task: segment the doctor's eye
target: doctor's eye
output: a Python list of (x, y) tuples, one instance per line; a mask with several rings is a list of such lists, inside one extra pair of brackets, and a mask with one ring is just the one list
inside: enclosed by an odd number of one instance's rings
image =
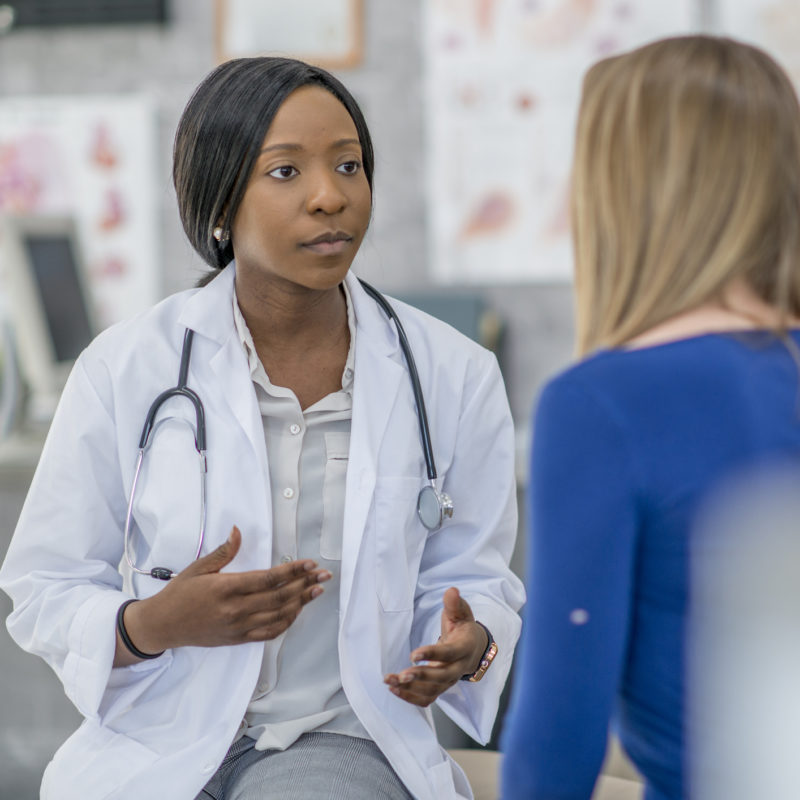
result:
[(286, 180), (291, 178), (300, 173), (298, 171), (295, 167), (288, 165), (284, 165), (273, 169), (267, 173), (270, 176), (279, 180)]
[(358, 173), (361, 168), (361, 163), (356, 160), (352, 160), (346, 162), (342, 164), (337, 167), (337, 171), (344, 174), (349, 175), (354, 175)]

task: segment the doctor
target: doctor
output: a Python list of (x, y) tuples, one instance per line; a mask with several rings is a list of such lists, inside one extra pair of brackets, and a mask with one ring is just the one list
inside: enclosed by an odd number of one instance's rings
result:
[[(402, 329), (349, 271), (371, 217), (373, 154), (367, 125), (352, 95), (329, 73), (294, 60), (259, 57), (223, 63), (198, 87), (182, 116), (175, 139), (174, 176), (181, 218), (190, 242), (214, 270), (201, 288), (171, 296), (150, 311), (103, 333), (79, 358), (62, 398), (0, 578), (15, 605), (7, 626), (18, 644), (49, 662), (86, 720), (58, 751), (43, 776), (42, 798), (362, 798), (470, 798), (468, 782), (436, 740), (429, 707), (433, 701), (478, 742), (488, 740), (519, 631), (520, 584), (508, 568), (516, 530), (512, 423), (494, 356), (442, 323), (393, 300)], [(414, 359), (430, 431), (420, 442), (421, 411), (402, 344), (403, 327)]]

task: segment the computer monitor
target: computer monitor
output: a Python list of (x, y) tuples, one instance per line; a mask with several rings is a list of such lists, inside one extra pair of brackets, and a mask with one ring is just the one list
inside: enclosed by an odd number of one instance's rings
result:
[(52, 412), (75, 359), (91, 340), (96, 331), (80, 248), (73, 218), (65, 216), (24, 215), (0, 215), (0, 291), (14, 334), (20, 373), (28, 389), (31, 415), (40, 417)]

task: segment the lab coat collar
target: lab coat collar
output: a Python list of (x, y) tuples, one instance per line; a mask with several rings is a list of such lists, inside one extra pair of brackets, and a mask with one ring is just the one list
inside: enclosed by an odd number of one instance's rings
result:
[[(409, 379), (395, 326), (362, 287), (356, 276), (349, 272), (345, 279), (351, 296), (357, 329), (355, 357), (350, 455), (346, 491), (341, 582), (341, 609), (346, 610), (351, 594), (357, 557), (367, 520), (378, 473), (378, 454), (389, 424), (409, 425), (411, 430), (416, 430), (416, 419), (406, 418), (395, 409), (402, 382)], [(258, 455), (263, 472), (268, 475), (267, 456), (263, 447), (263, 433), (257, 404), (250, 386), (250, 375), (236, 331), (231, 307), (235, 275), (234, 264), (230, 264), (207, 285), (195, 293), (187, 302), (179, 318), (179, 323), (216, 342), (220, 347), (210, 363), (218, 381), (227, 381), (226, 400), (245, 431)], [(245, 367), (233, 376), (227, 368), (240, 358)], [(236, 389), (231, 382), (236, 377)]]
[[(248, 366), (246, 354), (237, 334), (232, 310), (235, 268), (232, 262), (209, 283), (190, 296), (178, 318), (179, 325), (194, 330), (196, 335), (190, 372), (202, 384), (204, 379), (212, 382), (222, 403), (227, 406), (247, 436), (265, 482), (268, 487), (268, 458), (264, 445), (263, 425)], [(205, 364), (198, 348), (197, 336), (204, 337), (213, 344), (205, 353)], [(264, 499), (267, 510), (272, 506), (268, 492)], [(209, 388), (209, 397), (213, 394)]]
[(345, 281), (353, 303), (355, 317), (358, 328), (366, 330), (369, 341), (370, 349), (376, 356), (402, 357), (398, 336), (395, 327), (377, 304), (366, 292), (358, 279), (352, 272), (348, 272)]
[(226, 267), (208, 284), (194, 293), (188, 300), (181, 313), (178, 320), (179, 325), (193, 330), (198, 334), (209, 338), (221, 345), (227, 341), (234, 330), (234, 324), (231, 304), (234, 287), (235, 266), (232, 262)]
[[(235, 263), (231, 262), (209, 283), (194, 294), (187, 302), (178, 320), (179, 324), (222, 344), (228, 339), (234, 326), (232, 314), (228, 312), (234, 291)], [(345, 281), (353, 303), (354, 314), (358, 328), (366, 330), (369, 341), (369, 350), (375, 355), (394, 357), (402, 356), (396, 329), (377, 305), (366, 293), (358, 279), (352, 272), (348, 272)]]

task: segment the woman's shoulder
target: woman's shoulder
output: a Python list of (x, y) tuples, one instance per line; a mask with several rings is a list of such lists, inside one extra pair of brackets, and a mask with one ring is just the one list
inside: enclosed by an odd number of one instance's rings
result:
[[(605, 349), (597, 350), (581, 360), (565, 368), (551, 379), (551, 384), (580, 385), (602, 387), (633, 381), (637, 382), (662, 380), (674, 383), (676, 370), (686, 376), (694, 374), (701, 370), (707, 374), (710, 359), (718, 366), (726, 365), (731, 368), (746, 367), (748, 361), (764, 349), (753, 334), (737, 333), (709, 333), (644, 347)], [(775, 337), (770, 335), (771, 342), (775, 342)]]
[(114, 323), (97, 335), (84, 352), (83, 358), (101, 359), (105, 356), (119, 354), (121, 350), (141, 347), (164, 337), (167, 331), (172, 330), (186, 303), (199, 289), (192, 288), (169, 295), (154, 305), (124, 320)]
[(739, 382), (743, 374), (752, 368), (753, 360), (764, 354), (764, 349), (738, 335), (706, 334), (647, 347), (599, 350), (558, 372), (547, 381), (541, 392), (541, 399), (556, 406), (570, 397), (580, 396), (591, 402), (617, 409), (628, 418), (657, 412), (657, 408), (669, 400), (671, 404), (697, 403), (703, 395), (719, 393), (721, 385)]
[(481, 370), (492, 368), (496, 362), (495, 354), (487, 348), (450, 324), (404, 301), (393, 297), (389, 299), (398, 314), (407, 333), (415, 355), (419, 352), (421, 358), (427, 358), (439, 367), (446, 364), (458, 369), (468, 369), (477, 367)]
[(104, 396), (113, 394), (112, 387), (146, 383), (148, 379), (159, 380), (163, 378), (158, 369), (172, 363), (179, 355), (183, 339), (183, 331), (178, 322), (188, 300), (199, 290), (189, 289), (168, 296), (155, 305), (125, 320), (113, 324), (100, 333), (78, 357), (73, 373), (82, 373), (95, 389)]

